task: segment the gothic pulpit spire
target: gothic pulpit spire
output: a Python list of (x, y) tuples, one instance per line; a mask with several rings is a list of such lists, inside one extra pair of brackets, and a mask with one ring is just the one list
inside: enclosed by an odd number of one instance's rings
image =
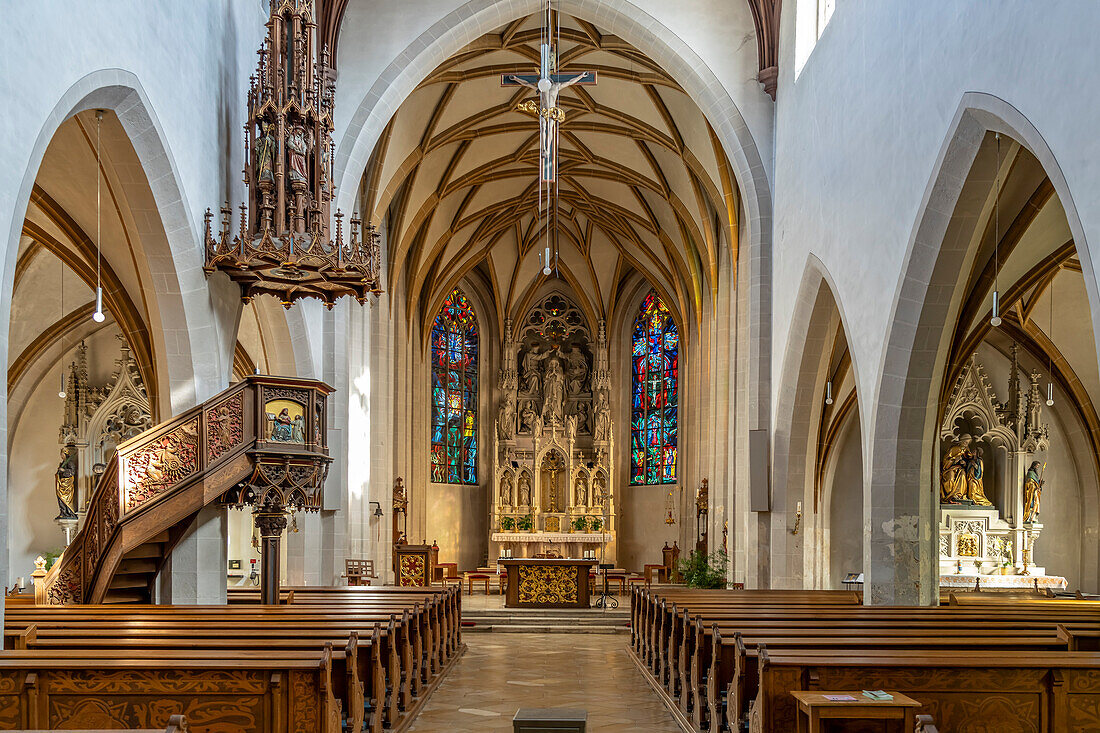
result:
[(239, 233), (231, 238), (229, 203), (221, 209), (221, 224), (216, 236), (212, 231), (209, 208), (205, 217), (206, 272), (223, 271), (240, 286), (245, 303), (260, 294), (276, 295), (288, 309), (293, 301), (306, 297), (319, 298), (331, 309), (338, 297), (350, 295), (363, 303), (368, 293), (378, 293), (380, 250), (378, 234), (355, 215), (349, 218), (348, 241), (344, 241), (343, 212), (332, 213), (334, 145), (332, 139), (335, 90), (326, 49), (316, 49), (313, 0), (272, 0), (267, 37), (259, 51), (257, 72), (250, 81), (245, 139), (246, 160), (243, 179), (248, 188), (248, 206), (242, 205)]

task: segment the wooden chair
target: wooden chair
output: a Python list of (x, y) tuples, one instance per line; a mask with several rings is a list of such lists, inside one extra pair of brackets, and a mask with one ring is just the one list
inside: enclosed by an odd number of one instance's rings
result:
[(467, 572), (466, 577), (468, 589), (468, 595), (472, 595), (472, 587), (474, 582), (484, 582), (485, 594), (489, 596), (489, 589), (491, 574), (480, 572)]
[(373, 560), (345, 558), (345, 572), (344, 576), (347, 580), (348, 586), (371, 586), (371, 579), (377, 579), (375, 572)]

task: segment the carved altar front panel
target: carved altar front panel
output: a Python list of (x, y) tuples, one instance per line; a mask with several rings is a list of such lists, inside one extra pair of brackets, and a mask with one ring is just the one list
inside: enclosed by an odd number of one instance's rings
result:
[(572, 566), (520, 566), (518, 570), (518, 596), (521, 604), (576, 604), (579, 597), (576, 568)]

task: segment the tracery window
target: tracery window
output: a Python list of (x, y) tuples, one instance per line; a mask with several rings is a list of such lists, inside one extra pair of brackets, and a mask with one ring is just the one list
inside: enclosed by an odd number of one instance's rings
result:
[(455, 289), (444, 302), (436, 319), (431, 333), (432, 361), (431, 481), (435, 483), (477, 484), (478, 334), (476, 317), (469, 301), (459, 289)]
[(634, 325), (632, 348), (632, 400), (631, 429), (632, 441), (630, 485), (675, 483), (677, 466), (678, 400), (678, 332), (670, 312), (655, 291), (651, 291), (645, 299)]

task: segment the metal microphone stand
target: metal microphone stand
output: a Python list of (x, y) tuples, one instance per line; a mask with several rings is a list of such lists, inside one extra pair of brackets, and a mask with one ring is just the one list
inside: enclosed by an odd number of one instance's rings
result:
[[(603, 582), (600, 596), (594, 604), (596, 608), (618, 608), (619, 604), (618, 598), (608, 595), (608, 571), (612, 565), (605, 563), (606, 540), (601, 542), (599, 567), (603, 574)], [(600, 533), (607, 533), (609, 521), (608, 510), (609, 492), (605, 491), (600, 492), (599, 496), (601, 500), (603, 525)]]

